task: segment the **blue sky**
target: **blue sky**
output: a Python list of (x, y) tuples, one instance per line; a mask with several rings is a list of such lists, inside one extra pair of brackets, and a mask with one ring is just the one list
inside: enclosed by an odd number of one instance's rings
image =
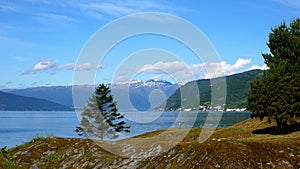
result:
[[(186, 1), (182, 0), (161, 0), (129, 1), (109, 0), (105, 1), (63, 0), (59, 1), (43, 0), (1, 0), (0, 5), (0, 43), (1, 73), (0, 88), (20, 88), (40, 86), (73, 85), (73, 70), (85, 72), (96, 70), (95, 83), (108, 83), (116, 79), (115, 72), (127, 56), (139, 50), (150, 48), (156, 48), (168, 51), (178, 56), (183, 60), (184, 64), (193, 69), (197, 74), (196, 78), (210, 78), (218, 75), (208, 76), (203, 69), (204, 65), (213, 68), (215, 63), (204, 63), (194, 58), (193, 53), (177, 42), (168, 38), (154, 35), (148, 35), (132, 37), (115, 46), (101, 63), (85, 63), (75, 66), (77, 60), (81, 50), (87, 41), (96, 31), (112, 21), (124, 16), (144, 12), (164, 12), (180, 17), (192, 23), (202, 31), (214, 46), (219, 55), (221, 63), (226, 70), (226, 74), (236, 73), (255, 68), (263, 68), (264, 64), (261, 54), (269, 51), (266, 45), (271, 27), (278, 25), (284, 20), (288, 22), (300, 16), (300, 2), (296, 0), (214, 0), (207, 1), (201, 0)], [(160, 60), (156, 54), (156, 61), (146, 62), (140, 71), (145, 73), (136, 73), (132, 79), (142, 79), (153, 78), (171, 80), (168, 76), (154, 71), (163, 67), (169, 71), (178, 73), (179, 77), (185, 75), (183, 71), (184, 67), (182, 62), (167, 60)], [(184, 82), (192, 79), (185, 78), (172, 80), (179, 82)], [(117, 82), (123, 82), (120, 77)]]

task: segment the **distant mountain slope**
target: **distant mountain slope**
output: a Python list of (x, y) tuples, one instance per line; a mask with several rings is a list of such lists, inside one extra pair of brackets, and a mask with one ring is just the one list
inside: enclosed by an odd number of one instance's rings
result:
[[(167, 101), (165, 109), (168, 110), (175, 110), (182, 107), (181, 106), (181, 95), (180, 91), (184, 91), (187, 98), (182, 98), (183, 99), (188, 101), (188, 107), (184, 107), (187, 108), (197, 109), (199, 104), (203, 105), (211, 100), (211, 92), (210, 79), (203, 79), (201, 80), (193, 81), (186, 84), (180, 87)], [(247, 103), (247, 98), (248, 92), (250, 88), (250, 84), (263, 70), (252, 70), (228, 76), (226, 76), (227, 89), (226, 106), (228, 108), (242, 108), (246, 107)], [(194, 85), (198, 85), (198, 88), (200, 96), (195, 94), (192, 87), (190, 87)], [(198, 100), (200, 97), (200, 103), (195, 103), (195, 100)]]
[(52, 86), (50, 87), (37, 87), (21, 89), (6, 91), (9, 93), (15, 94), (17, 95), (31, 97), (48, 100), (53, 102), (68, 106), (73, 106), (72, 93), (72, 87), (70, 86)]
[(53, 111), (51, 110), (65, 110), (67, 111), (72, 110), (72, 109), (66, 106), (56, 103), (45, 100), (29, 97), (20, 96), (13, 94), (2, 92), (0, 92), (0, 110), (44, 110), (48, 111), (47, 110)]
[[(165, 96), (167, 98), (173, 94), (179, 86), (166, 81), (160, 80), (149, 80), (145, 82), (141, 81), (133, 81), (129, 83), (125, 84), (114, 84), (113, 86), (112, 93), (115, 97), (119, 110), (126, 111), (132, 110), (132, 107), (136, 109), (141, 111), (145, 111), (151, 109), (151, 107), (156, 107), (163, 103), (166, 99), (162, 99), (156, 94), (151, 93), (155, 90), (160, 90)], [(68, 106), (73, 107), (72, 86), (51, 86), (47, 87), (38, 87), (21, 89), (13, 90), (6, 90), (6, 92), (18, 95), (48, 100), (54, 102)], [(94, 91), (95, 86), (91, 85), (77, 85), (73, 87), (76, 94), (76, 107), (84, 107), (90, 97)], [(124, 100), (129, 98), (130, 103), (124, 102)], [(150, 94), (152, 97), (150, 104), (149, 98)], [(125, 92), (125, 91), (129, 89), (129, 92)]]

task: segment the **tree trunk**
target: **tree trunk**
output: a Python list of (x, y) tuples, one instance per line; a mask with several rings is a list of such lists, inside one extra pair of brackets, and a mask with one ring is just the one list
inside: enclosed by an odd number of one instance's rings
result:
[(104, 139), (104, 134), (105, 133), (101, 132), (101, 138), (100, 138), (102, 142)]

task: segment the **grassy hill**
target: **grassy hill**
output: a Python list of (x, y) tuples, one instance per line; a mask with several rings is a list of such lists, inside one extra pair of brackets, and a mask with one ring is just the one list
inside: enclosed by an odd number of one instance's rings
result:
[[(165, 110), (175, 110), (181, 107), (181, 100), (186, 100), (187, 108), (197, 109), (199, 105), (203, 105), (211, 101), (211, 88), (210, 79), (203, 79), (201, 80), (193, 81), (186, 84), (180, 87), (173, 95), (168, 98)], [(226, 102), (227, 108), (242, 108), (246, 107), (247, 103), (247, 98), (248, 92), (250, 88), (250, 84), (258, 75), (262, 73), (262, 70), (253, 70), (247, 71), (242, 73), (226, 76), (227, 93)], [(199, 95), (197, 95), (192, 86), (196, 85), (198, 86)], [(181, 99), (181, 91), (184, 91), (185, 95)], [(195, 100), (199, 100), (200, 97), (200, 103)]]
[[(178, 136), (187, 131), (184, 129), (172, 129), (166, 134), (165, 130), (161, 130), (148, 133), (132, 138), (121, 140), (113, 144), (105, 142), (99, 142), (86, 139), (68, 139), (51, 137), (45, 138), (37, 138), (30, 142), (16, 147), (6, 151), (2, 150), (2, 155), (0, 155), (0, 168), (125, 168), (159, 168), (163, 169), (168, 168), (265, 168), (300, 168), (300, 123), (293, 124), (292, 129), (286, 135), (273, 135), (268, 132), (273, 130), (274, 123), (270, 123), (256, 119), (250, 119), (224, 129), (217, 129), (209, 139), (203, 143), (199, 143), (199, 132), (204, 129), (199, 128), (191, 129), (186, 136), (177, 145), (171, 146)], [(118, 152), (119, 156), (103, 149), (102, 146), (106, 146), (112, 151)], [(160, 136), (153, 142), (153, 136)], [(139, 143), (138, 139), (144, 139)]]

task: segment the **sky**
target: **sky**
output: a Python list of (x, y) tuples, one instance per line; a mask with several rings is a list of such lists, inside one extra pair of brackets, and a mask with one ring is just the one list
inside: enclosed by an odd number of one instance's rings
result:
[[(58, 1), (46, 0), (0, 0), (0, 61), (1, 70), (0, 89), (66, 85), (81, 84), (87, 84), (91, 82), (84, 78), (88, 73), (95, 83), (127, 82), (128, 79), (133, 80), (161, 79), (181, 83), (196, 79), (219, 77), (221, 72), (228, 75), (254, 69), (267, 69), (261, 54), (269, 51), (266, 45), (271, 28), (277, 26), (283, 21), (289, 22), (300, 16), (300, 1), (296, 0), (194, 0), (187, 1), (183, 0), (146, 0), (142, 1), (132, 0), (105, 0), (97, 1), (75, 0), (62, 0)], [(168, 14), (181, 18), (199, 29), (214, 48), (218, 55), (218, 62), (207, 62), (198, 57), (193, 51), (180, 41), (169, 37), (155, 34), (146, 34), (129, 37), (115, 44), (102, 59), (91, 62), (78, 62), (83, 50), (88, 41), (106, 26), (128, 16), (145, 12), (155, 12)], [(74, 72), (83, 73), (84, 80), (74, 83)], [(164, 24), (169, 22), (157, 17), (149, 18), (143, 20), (151, 19)], [(131, 28), (129, 24), (118, 29), (119, 33)], [(111, 31), (104, 38), (109, 38), (115, 32)], [(106, 44), (95, 44), (101, 48)], [(207, 73), (212, 69), (216, 73)], [(217, 69), (221, 65), (223, 71)], [(182, 34), (188, 33), (183, 30)], [(170, 30), (174, 29), (170, 25)]]

